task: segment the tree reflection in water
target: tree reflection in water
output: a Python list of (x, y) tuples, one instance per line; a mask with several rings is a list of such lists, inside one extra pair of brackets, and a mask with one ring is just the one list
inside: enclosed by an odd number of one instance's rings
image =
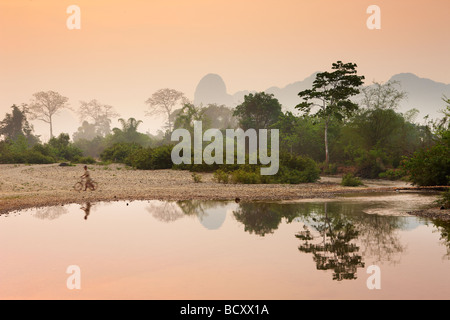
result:
[[(299, 251), (312, 254), (318, 270), (333, 270), (333, 279), (338, 281), (356, 279), (357, 269), (365, 267), (360, 253), (359, 255), (359, 247), (351, 241), (357, 239), (359, 233), (351, 222), (345, 217), (341, 215), (328, 215), (328, 203), (324, 203), (325, 216), (311, 217), (312, 223), (311, 227), (315, 229), (319, 235), (315, 237), (307, 225), (304, 225), (304, 231), (298, 233), (296, 237), (304, 243), (299, 246)], [(319, 238), (319, 242), (312, 242)]]
[(34, 215), (36, 218), (44, 220), (53, 220), (57, 219), (61, 216), (69, 212), (67, 208), (63, 206), (54, 206), (52, 207), (47, 207), (39, 209), (38, 209)]
[(253, 233), (260, 236), (264, 236), (268, 234), (272, 234), (279, 226), (283, 218), (287, 219), (287, 223), (291, 223), (297, 215), (298, 211), (297, 206), (291, 204), (265, 203), (254, 202), (250, 203), (240, 203), (238, 208), (233, 213), (236, 220), (244, 224), (246, 232)]
[(436, 220), (431, 221), (436, 228), (436, 231), (440, 233), (440, 240), (442, 244), (446, 247), (447, 251), (445, 255), (444, 254), (443, 259), (447, 259), (450, 260), (450, 221)]
[(227, 206), (227, 202), (215, 201), (193, 200), (188, 201), (178, 201), (177, 203), (185, 215), (192, 216), (196, 216), (200, 219), (206, 218), (210, 214), (207, 210), (219, 208), (224, 208)]
[[(234, 210), (233, 215), (236, 220), (243, 224), (246, 232), (263, 237), (273, 233), (277, 230), (284, 219), (287, 224), (296, 221), (303, 223), (303, 229), (294, 236), (301, 241), (299, 251), (304, 253), (311, 254), (318, 270), (333, 270), (333, 279), (338, 281), (356, 279), (358, 268), (364, 268), (367, 260), (373, 263), (390, 263), (395, 264), (399, 262), (405, 247), (401, 242), (399, 231), (405, 228), (406, 217), (371, 215), (363, 212), (367, 207), (367, 203), (353, 203), (336, 202), (314, 203), (282, 203), (240, 202)], [(154, 203), (148, 210), (153, 216), (162, 221), (171, 222), (186, 216), (196, 216), (201, 220), (211, 214), (217, 214), (217, 212), (207, 212), (213, 209), (227, 207), (227, 202), (205, 201), (197, 200), (195, 201), (163, 202)], [(448, 252), (446, 258), (450, 258), (450, 222), (432, 222), (441, 234), (441, 240), (447, 247)]]
[(327, 203), (255, 203), (241, 203), (233, 213), (236, 220), (244, 224), (246, 232), (262, 236), (274, 233), (278, 228), (284, 218), (288, 224), (295, 220), (304, 223), (304, 230), (295, 235), (302, 243), (298, 249), (305, 253), (312, 254), (318, 270), (333, 270), (333, 279), (340, 281), (347, 279), (356, 279), (357, 269), (366, 266), (363, 260), (372, 259), (372, 263), (381, 262), (397, 263), (400, 259), (401, 255), (405, 248), (401, 243), (398, 231), (403, 227), (404, 221), (401, 217), (370, 215), (362, 213), (367, 204), (331, 202)]
[(162, 222), (168, 223), (173, 222), (184, 217), (185, 215), (183, 211), (180, 207), (176, 202), (158, 201), (152, 201), (146, 209), (153, 217)]

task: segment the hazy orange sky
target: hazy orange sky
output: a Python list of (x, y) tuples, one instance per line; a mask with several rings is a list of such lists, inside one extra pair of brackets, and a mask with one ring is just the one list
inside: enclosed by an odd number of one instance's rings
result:
[[(196, 85), (203, 76), (209, 73), (216, 73), (222, 76), (230, 94), (242, 90), (264, 90), (272, 86), (283, 87), (295, 81), (302, 80), (317, 71), (329, 69), (332, 62), (339, 60), (355, 62), (358, 66), (359, 73), (365, 75), (368, 81), (386, 81), (396, 73), (409, 72), (444, 83), (450, 83), (450, 43), (448, 19), (450, 0), (341, 0), (146, 0), (0, 0), (0, 119), (9, 111), (10, 105), (29, 102), (33, 92), (54, 90), (68, 97), (72, 106), (77, 108), (80, 100), (95, 99), (114, 106), (124, 118), (133, 117), (144, 120), (141, 130), (155, 132), (164, 119), (144, 118), (145, 100), (158, 89), (168, 87), (182, 91), (192, 100)], [(55, 124), (55, 133), (75, 131), (79, 124), (78, 119), (73, 113), (65, 112)], [(370, 30), (366, 27), (367, 7), (374, 4), (381, 8), (382, 30)], [(66, 26), (67, 15), (66, 10), (69, 5), (78, 5), (81, 10), (81, 30), (69, 30)], [(47, 127), (34, 122), (37, 132), (48, 138)]]

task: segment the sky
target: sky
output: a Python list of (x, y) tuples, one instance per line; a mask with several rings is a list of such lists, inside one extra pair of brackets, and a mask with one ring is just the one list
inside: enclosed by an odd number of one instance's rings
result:
[[(193, 99), (196, 86), (202, 77), (209, 73), (219, 74), (225, 81), (229, 93), (244, 90), (262, 91), (273, 86), (282, 87), (305, 78), (317, 71), (329, 70), (333, 62), (338, 60), (357, 63), (359, 72), (369, 81), (387, 81), (394, 74), (408, 72), (443, 83), (450, 83), (450, 42), (448, 20), (450, 0), (340, 0), (72, 0), (0, 0), (0, 120), (13, 104), (28, 103), (35, 92), (54, 90), (67, 97), (72, 108), (77, 109), (81, 100), (88, 101), (93, 99), (114, 106), (123, 118), (133, 117), (145, 121), (140, 130), (155, 133), (165, 121), (162, 117), (145, 117), (146, 101), (155, 91), (164, 88), (171, 88), (184, 92), (188, 98)], [(80, 124), (79, 119), (73, 111), (64, 111), (55, 121), (54, 130), (56, 135), (62, 132), (74, 133)], [(381, 11), (381, 30), (370, 30), (365, 23), (370, 16), (366, 9), (371, 5), (378, 5)], [(80, 7), (80, 29), (69, 30), (66, 23), (71, 14), (65, 11), (71, 4)], [(36, 131), (45, 140), (49, 135), (47, 125), (34, 120)]]

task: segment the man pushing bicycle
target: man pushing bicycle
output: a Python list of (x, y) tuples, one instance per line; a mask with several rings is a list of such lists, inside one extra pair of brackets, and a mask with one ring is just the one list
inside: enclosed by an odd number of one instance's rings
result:
[(86, 166), (84, 166), (84, 175), (81, 176), (82, 179), (86, 179), (85, 187), (84, 191), (88, 191), (87, 190), (88, 187), (92, 189), (94, 189), (94, 187), (92, 183), (92, 180), (90, 176), (90, 172), (88, 171), (88, 167)]

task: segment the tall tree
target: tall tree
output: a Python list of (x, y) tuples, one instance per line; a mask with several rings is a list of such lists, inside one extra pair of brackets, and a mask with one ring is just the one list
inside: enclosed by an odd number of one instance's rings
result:
[(357, 76), (357, 65), (353, 63), (345, 63), (339, 61), (332, 64), (332, 68), (333, 72), (325, 72), (317, 74), (312, 89), (304, 90), (298, 94), (304, 101), (295, 107), (307, 114), (311, 113), (312, 108), (318, 107), (318, 110), (312, 115), (324, 121), (325, 132), (324, 132), (326, 163), (329, 164), (329, 153), (328, 130), (331, 119), (334, 118), (341, 120), (350, 115), (358, 109), (358, 105), (350, 100), (351, 97), (360, 93), (359, 87), (363, 84), (364, 76)]
[(25, 106), (19, 107), (13, 104), (11, 113), (6, 114), (5, 118), (0, 123), (0, 136), (2, 136), (7, 140), (16, 140), (22, 136), (26, 138), (29, 145), (33, 145), (39, 141), (38, 137), (33, 135), (33, 127), (29, 123), (27, 119)]
[(31, 116), (31, 120), (39, 120), (49, 124), (50, 128), (50, 138), (53, 138), (53, 117), (59, 113), (62, 110), (68, 107), (68, 98), (63, 96), (57, 92), (51, 91), (45, 92), (38, 92), (34, 94), (31, 102), (28, 109)]
[(80, 106), (78, 110), (78, 113), (82, 121), (86, 121), (91, 120), (95, 126), (98, 135), (105, 136), (111, 132), (110, 126), (113, 118), (116, 118), (120, 116), (115, 110), (112, 106), (101, 103), (95, 99), (88, 102), (84, 101), (80, 101)]
[(243, 130), (254, 129), (256, 130), (261, 129), (269, 129), (273, 124), (277, 122), (282, 113), (282, 107), (278, 100), (274, 96), (273, 94), (267, 94), (263, 92), (252, 94), (244, 96), (244, 102), (236, 107), (233, 115), (238, 117), (240, 126)]
[(155, 92), (150, 98), (145, 101), (149, 106), (145, 116), (152, 116), (162, 114), (166, 115), (167, 121), (167, 127), (170, 132), (173, 130), (173, 122), (171, 118), (172, 113), (175, 107), (180, 104), (184, 104), (188, 102), (186, 98), (183, 93), (173, 89), (161, 89)]

